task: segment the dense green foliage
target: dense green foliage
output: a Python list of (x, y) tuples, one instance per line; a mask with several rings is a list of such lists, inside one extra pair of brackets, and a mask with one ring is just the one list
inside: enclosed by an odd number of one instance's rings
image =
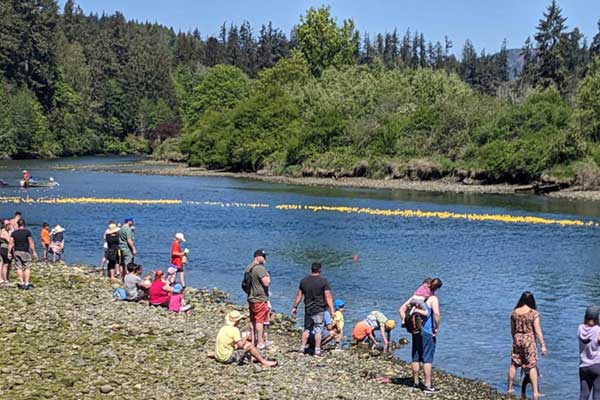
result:
[(574, 174), (579, 164), (594, 169), (600, 160), (600, 60), (600, 32), (591, 39), (589, 49), (584, 35), (576, 28), (567, 32), (566, 21), (554, 0), (538, 24), (534, 39), (528, 39), (521, 52), (523, 68), (510, 64), (506, 42), (497, 54), (478, 53), (470, 41), (465, 42), (460, 60), (453, 54), (451, 41), (428, 43), (422, 33), (393, 31), (371, 37), (356, 31), (353, 20), (337, 21), (326, 7), (308, 10), (288, 37), (270, 24), (263, 25), (257, 35), (249, 24), (222, 26), (218, 35), (204, 39), (198, 31), (182, 33), (160, 25), (127, 21), (123, 15), (87, 15), (70, 0), (61, 13), (55, 0), (0, 0), (0, 157), (47, 157), (112, 152), (154, 153), (155, 158), (189, 162), (193, 166), (255, 171), (269, 169), (279, 173), (433, 178), (451, 173), (489, 181), (524, 182), (539, 178), (543, 173)]

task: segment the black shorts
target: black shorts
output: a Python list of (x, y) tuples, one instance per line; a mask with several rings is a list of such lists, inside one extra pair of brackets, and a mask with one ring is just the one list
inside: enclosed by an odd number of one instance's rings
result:
[(2, 247), (1, 249), (0, 247), (0, 257), (1, 259), (3, 264), (10, 264), (11, 262), (11, 261), (8, 257), (8, 248), (6, 248)]

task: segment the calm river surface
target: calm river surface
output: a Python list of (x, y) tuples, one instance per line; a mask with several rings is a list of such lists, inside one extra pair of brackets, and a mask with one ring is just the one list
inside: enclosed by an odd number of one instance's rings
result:
[[(66, 261), (98, 265), (102, 254), (102, 234), (109, 219), (135, 218), (139, 260), (147, 270), (168, 265), (171, 238), (176, 231), (184, 231), (191, 254), (187, 276), (188, 284), (200, 287), (218, 287), (232, 293), (234, 301), (243, 301), (240, 285), (242, 271), (257, 247), (269, 252), (268, 267), (272, 276), (273, 305), (278, 311), (289, 312), (300, 279), (308, 272), (311, 261), (321, 261), (335, 297), (346, 300), (347, 337), (354, 322), (375, 308), (396, 319), (398, 308), (426, 276), (439, 276), (445, 284), (439, 293), (442, 310), (442, 322), (434, 366), (456, 374), (484, 380), (504, 391), (511, 346), (509, 316), (522, 291), (529, 290), (535, 294), (550, 355), (540, 360), (541, 389), (548, 399), (574, 398), (578, 390), (578, 353), (575, 333), (588, 303), (600, 304), (600, 227), (569, 227), (443, 219), (409, 218), (328, 212), (286, 211), (275, 208), (279, 204), (325, 205), (485, 214), (510, 214), (598, 221), (600, 204), (566, 201), (527, 196), (461, 195), (302, 187), (223, 178), (149, 176), (77, 170), (77, 165), (125, 162), (123, 158), (86, 158), (49, 161), (13, 161), (0, 163), (0, 178), (16, 185), (22, 168), (28, 168), (36, 178), (54, 177), (61, 185), (52, 189), (0, 188), (1, 196), (82, 198), (179, 199), (183, 204), (125, 205), (106, 203), (40, 204), (0, 204), (0, 214), (7, 216), (20, 209), (38, 241), (41, 222), (66, 227)], [(256, 208), (210, 205), (203, 202), (266, 204), (269, 208)], [(399, 358), (409, 360), (410, 346), (396, 352)], [(72, 164), (72, 170), (48, 170), (52, 165)], [(396, 328), (395, 339), (409, 336), (400, 328)]]

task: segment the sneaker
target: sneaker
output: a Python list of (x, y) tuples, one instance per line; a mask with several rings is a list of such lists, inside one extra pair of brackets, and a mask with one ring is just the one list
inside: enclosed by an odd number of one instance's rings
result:
[(30, 290), (34, 289), (34, 285), (30, 283), (25, 285), (24, 285), (23, 289), (26, 290)]
[(271, 347), (273, 343), (273, 342), (268, 340), (264, 342), (264, 347), (267, 348)]
[(424, 386), (423, 391), (424, 393), (429, 394), (433, 394), (437, 393), (437, 391), (433, 385), (431, 386)]
[(420, 383), (413, 383), (413, 384), (411, 388), (412, 391), (420, 391), (422, 388)]
[(23, 290), (25, 289), (25, 285), (21, 283), (17, 283), (17, 288)]

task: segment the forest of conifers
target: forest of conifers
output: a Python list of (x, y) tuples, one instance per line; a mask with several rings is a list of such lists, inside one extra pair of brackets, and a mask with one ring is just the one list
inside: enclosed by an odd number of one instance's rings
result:
[(109, 15), (86, 14), (71, 0), (60, 10), (55, 0), (0, 0), (0, 157), (48, 157), (109, 153), (153, 153), (156, 158), (185, 161), (194, 166), (237, 171), (269, 170), (275, 173), (378, 177), (416, 175), (423, 179), (464, 172), (488, 182), (530, 182), (545, 174), (566, 177), (598, 171), (600, 158), (600, 32), (588, 38), (566, 21), (555, 1), (542, 11), (535, 35), (516, 51), (507, 49), (505, 42), (498, 53), (477, 52), (470, 40), (457, 50), (448, 38), (432, 44), (420, 33), (407, 30), (376, 34), (358, 33), (352, 20), (337, 21), (328, 8), (310, 9), (300, 19), (289, 35), (269, 23), (257, 28), (245, 22), (239, 26), (224, 23), (218, 35), (205, 37), (199, 32), (178, 32), (161, 25), (128, 20), (120, 13)]

